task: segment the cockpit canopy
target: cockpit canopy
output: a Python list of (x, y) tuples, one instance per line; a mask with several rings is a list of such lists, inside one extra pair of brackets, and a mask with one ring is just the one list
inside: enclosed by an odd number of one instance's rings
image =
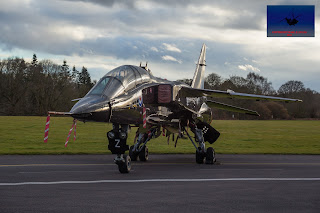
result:
[(125, 65), (114, 69), (109, 72), (102, 78), (99, 81), (89, 92), (87, 95), (92, 95), (107, 96), (108, 98), (112, 98), (117, 96), (134, 88), (140, 84), (150, 82), (151, 80), (151, 74), (146, 70), (140, 67), (129, 65)]

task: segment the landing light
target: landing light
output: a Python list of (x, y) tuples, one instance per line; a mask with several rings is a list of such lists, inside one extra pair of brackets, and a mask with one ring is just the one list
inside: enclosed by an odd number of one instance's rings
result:
[(114, 139), (115, 135), (115, 133), (111, 131), (109, 132), (108, 133), (108, 138), (113, 139)]
[(120, 136), (119, 134), (120, 139), (126, 139), (127, 135), (125, 132), (120, 132)]

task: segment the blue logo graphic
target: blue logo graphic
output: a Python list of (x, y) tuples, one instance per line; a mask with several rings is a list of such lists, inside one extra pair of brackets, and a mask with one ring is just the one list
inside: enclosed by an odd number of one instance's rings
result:
[(142, 96), (140, 96), (138, 100), (138, 104), (140, 108), (141, 107), (143, 106)]
[(314, 28), (314, 24), (315, 20), (314, 16), (315, 12), (315, 8), (314, 5), (267, 5), (267, 36), (270, 37), (315, 37)]

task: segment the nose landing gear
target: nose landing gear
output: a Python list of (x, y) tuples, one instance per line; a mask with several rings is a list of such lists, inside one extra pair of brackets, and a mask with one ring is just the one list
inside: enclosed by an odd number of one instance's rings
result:
[(114, 160), (114, 161), (118, 166), (120, 173), (129, 173), (131, 169), (131, 160), (130, 156), (123, 154), (126, 152), (125, 151), (129, 150), (129, 146), (126, 143), (128, 135), (128, 133), (129, 125), (121, 125), (121, 128), (119, 128), (119, 124), (113, 124), (113, 129), (107, 133), (107, 135), (109, 142), (108, 148), (112, 153), (117, 155)]

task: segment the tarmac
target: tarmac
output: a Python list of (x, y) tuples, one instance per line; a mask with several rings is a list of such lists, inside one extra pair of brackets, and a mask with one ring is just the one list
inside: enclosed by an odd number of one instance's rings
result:
[(132, 171), (128, 174), (120, 174), (117, 167), (113, 162), (114, 155), (16, 155), (0, 156), (0, 212), (320, 212), (320, 155), (231, 155), (217, 154), (218, 163), (215, 165), (195, 164), (195, 155), (151, 155), (148, 162), (133, 162)]

